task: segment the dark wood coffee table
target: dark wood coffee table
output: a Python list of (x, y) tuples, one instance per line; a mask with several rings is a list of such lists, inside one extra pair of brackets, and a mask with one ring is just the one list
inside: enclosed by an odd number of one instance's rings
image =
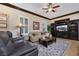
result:
[(42, 37), (38, 40), (40, 41), (38, 42), (46, 47), (53, 42), (56, 42), (56, 37), (52, 36), (52, 39), (49, 38), (51, 37), (46, 36), (44, 38)]
[(48, 45), (49, 41), (39, 39), (39, 43), (46, 47), (48, 47)]

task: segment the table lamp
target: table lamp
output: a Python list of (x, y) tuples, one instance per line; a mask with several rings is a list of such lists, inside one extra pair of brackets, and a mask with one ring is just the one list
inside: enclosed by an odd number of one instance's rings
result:
[(21, 23), (17, 25), (17, 28), (21, 29), (20, 30), (20, 36), (22, 36), (22, 29), (23, 25)]

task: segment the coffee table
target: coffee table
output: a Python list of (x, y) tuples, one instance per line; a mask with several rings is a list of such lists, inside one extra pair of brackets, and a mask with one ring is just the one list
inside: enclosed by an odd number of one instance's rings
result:
[(39, 43), (46, 47), (48, 47), (48, 45), (49, 41), (45, 40), (43, 40), (39, 39)]

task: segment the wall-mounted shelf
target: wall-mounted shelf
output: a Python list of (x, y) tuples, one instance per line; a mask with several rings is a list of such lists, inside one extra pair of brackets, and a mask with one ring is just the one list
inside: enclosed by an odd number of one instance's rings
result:
[(7, 15), (5, 14), (0, 13), (0, 30), (4, 30), (7, 29)]

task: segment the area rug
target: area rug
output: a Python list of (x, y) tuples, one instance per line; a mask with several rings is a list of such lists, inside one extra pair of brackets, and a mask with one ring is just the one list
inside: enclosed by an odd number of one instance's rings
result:
[(33, 43), (33, 45), (37, 45), (39, 51), (38, 56), (64, 56), (65, 49), (66, 50), (69, 46), (69, 44), (66, 40), (65, 42), (61, 41), (57, 41), (56, 43), (53, 43), (49, 45), (48, 46), (47, 48), (42, 45), (38, 43)]

